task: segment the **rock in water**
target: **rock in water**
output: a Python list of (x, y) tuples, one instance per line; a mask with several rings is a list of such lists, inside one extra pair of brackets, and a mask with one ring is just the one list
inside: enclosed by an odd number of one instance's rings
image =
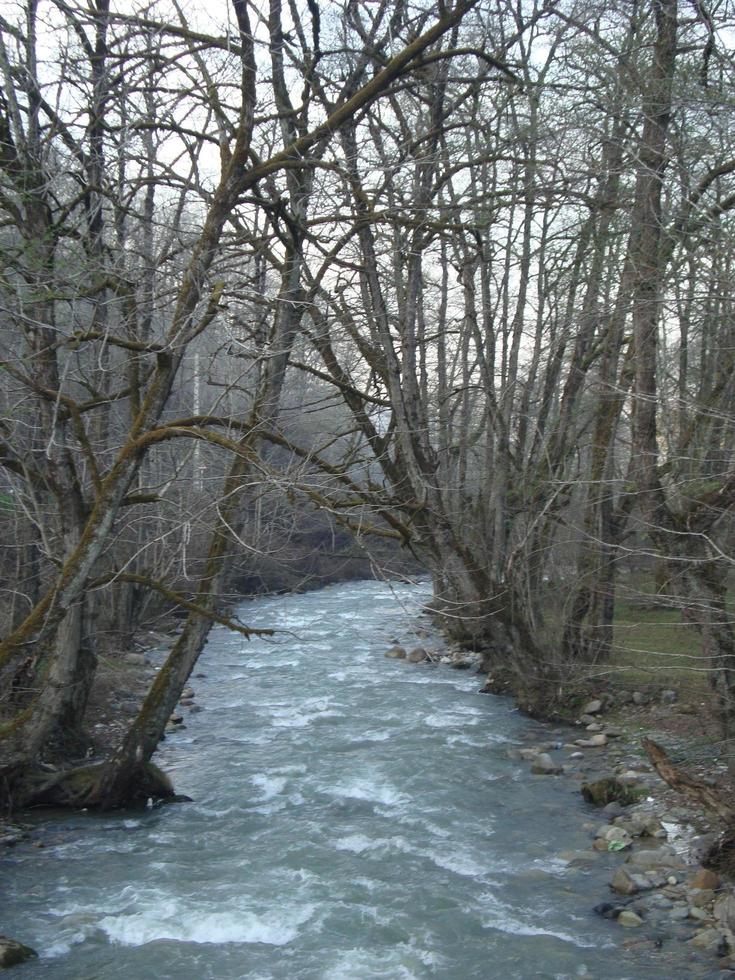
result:
[(628, 909), (625, 909), (618, 915), (617, 920), (620, 925), (627, 927), (640, 927), (643, 923), (642, 918), (633, 911)]
[(30, 959), (39, 957), (37, 952), (31, 948), (19, 942), (4, 936), (0, 936), (0, 969), (11, 967), (22, 963)]
[(555, 763), (547, 753), (540, 753), (534, 758), (531, 770), (533, 774), (554, 775), (563, 773), (563, 768)]
[(406, 652), (404, 648), (396, 645), (388, 649), (385, 654), (385, 657), (392, 659), (406, 659)]
[(636, 894), (640, 890), (637, 884), (633, 879), (623, 868), (619, 868), (615, 873), (611, 882), (610, 887), (615, 891), (621, 894), (630, 895)]
[(427, 651), (421, 647), (417, 647), (410, 651), (406, 658), (409, 663), (422, 663), (428, 660), (429, 658)]

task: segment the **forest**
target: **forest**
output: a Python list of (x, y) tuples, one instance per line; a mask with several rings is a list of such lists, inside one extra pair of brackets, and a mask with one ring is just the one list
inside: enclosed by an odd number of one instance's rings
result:
[[(689, 623), (714, 692), (721, 743), (735, 772), (735, 635), (732, 618), (735, 348), (735, 8), (729, 0), (296, 0), (206, 5), (180, 0), (24, 0), (0, 5), (0, 628), (0, 803), (5, 809), (40, 801), (107, 809), (167, 792), (151, 758), (215, 622), (247, 636), (251, 629), (232, 614), (232, 600), (276, 567), (279, 589), (309, 586), (306, 559), (366, 577), (421, 566), (433, 579), (433, 608), (449, 635), (514, 677), (519, 700), (530, 712), (564, 699), (580, 674), (603, 668), (614, 655), (616, 609), (636, 574), (650, 577), (656, 599)], [(90, 762), (84, 716), (100, 660), (129, 649), (136, 630), (175, 607), (184, 627), (116, 751)]]

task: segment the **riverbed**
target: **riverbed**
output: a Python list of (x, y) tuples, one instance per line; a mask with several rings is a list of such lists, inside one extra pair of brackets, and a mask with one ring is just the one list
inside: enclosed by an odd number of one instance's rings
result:
[(569, 867), (557, 854), (589, 846), (584, 806), (572, 779), (530, 775), (527, 766), (509, 758), (508, 749), (541, 727), (518, 715), (510, 700), (479, 695), (480, 680), (471, 672), (384, 659), (392, 642), (437, 648), (441, 641), (421, 612), (429, 587), (361, 581), (301, 595), (259, 598), (237, 610), (248, 626), (278, 629), (276, 637), (247, 640), (221, 627), (215, 628), (192, 680), (201, 713), (187, 715), (185, 729), (167, 738), (157, 759), (192, 802), (125, 814), (42, 817), (46, 848), (17, 847), (3, 857), (1, 931), (40, 950), (41, 959), (15, 969), (16, 977), (178, 980), (356, 980), (406, 978), (594, 978), (601, 980), (690, 976), (672, 962), (621, 947), (624, 930), (591, 912), (602, 898), (600, 873)]

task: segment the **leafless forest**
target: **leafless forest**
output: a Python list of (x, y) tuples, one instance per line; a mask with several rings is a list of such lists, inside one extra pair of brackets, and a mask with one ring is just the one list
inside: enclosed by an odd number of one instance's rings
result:
[[(616, 597), (632, 572), (645, 568), (697, 628), (718, 695), (723, 738), (735, 738), (735, 635), (727, 603), (733, 551), (735, 331), (733, 280), (735, 273), (735, 9), (730, 0), (459, 0), (436, 4), (399, 0), (237, 0), (211, 6), (192, 0), (8, 0), (0, 5), (0, 530), (2, 542), (0, 677), (0, 798), (17, 804), (48, 796), (51, 763), (56, 801), (110, 806), (156, 792), (149, 761), (214, 621), (248, 633), (222, 602), (265, 561), (339, 549), (351, 534), (365, 574), (395, 554), (422, 563), (434, 579), (436, 608), (451, 634), (519, 673), (528, 703), (558, 695), (574, 673), (611, 657)], [(183, 630), (124, 741), (110, 758), (65, 772), (86, 750), (85, 709), (99, 657), (124, 648), (143, 621), (174, 605), (186, 614)]]

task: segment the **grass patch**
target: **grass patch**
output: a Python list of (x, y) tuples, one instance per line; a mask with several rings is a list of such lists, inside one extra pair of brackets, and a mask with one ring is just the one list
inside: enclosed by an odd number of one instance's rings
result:
[(684, 620), (679, 608), (645, 608), (640, 599), (619, 598), (616, 604), (613, 635), (614, 650), (611, 666), (622, 680), (630, 683), (685, 686), (690, 689), (706, 691), (708, 683), (708, 663), (702, 652), (701, 636), (697, 628)]

